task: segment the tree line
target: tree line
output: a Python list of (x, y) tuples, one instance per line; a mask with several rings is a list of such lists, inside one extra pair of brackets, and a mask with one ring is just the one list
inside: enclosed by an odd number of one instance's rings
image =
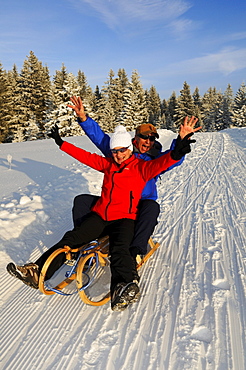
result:
[(43, 65), (31, 50), (24, 63), (19, 73), (15, 64), (10, 72), (5, 70), (0, 62), (0, 143), (27, 141), (26, 140), (46, 139), (51, 127), (56, 123), (60, 127), (61, 136), (68, 136), (81, 135), (82, 131), (72, 110), (66, 107), (71, 96), (81, 96), (87, 113), (96, 121), (105, 132), (112, 132), (115, 126), (119, 124), (126, 126), (128, 130), (133, 131), (139, 124), (150, 122), (158, 128), (171, 130), (177, 132), (179, 127), (185, 116), (195, 116), (199, 118), (199, 125), (203, 125), (203, 131), (215, 131), (233, 127), (246, 127), (246, 85), (242, 83), (235, 95), (229, 83), (224, 92), (219, 91), (213, 86), (204, 95), (200, 95), (198, 87), (191, 93), (189, 84), (185, 81), (179, 95), (174, 92), (168, 99), (161, 99), (155, 87), (144, 90), (138, 72), (134, 70), (129, 79), (124, 69), (119, 69), (116, 75), (111, 69), (107, 79), (101, 90), (97, 85), (94, 92), (89, 85), (85, 75), (80, 69), (76, 76), (68, 71), (63, 63), (61, 69), (56, 71), (53, 77), (50, 76), (48, 67)]

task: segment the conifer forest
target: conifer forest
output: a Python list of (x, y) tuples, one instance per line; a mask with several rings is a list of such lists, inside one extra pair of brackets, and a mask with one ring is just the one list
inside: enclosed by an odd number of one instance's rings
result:
[(195, 116), (199, 118), (199, 125), (203, 125), (203, 131), (216, 131), (234, 127), (246, 127), (246, 86), (244, 81), (234, 93), (229, 83), (224, 93), (211, 86), (204, 94), (200, 95), (198, 86), (192, 93), (187, 82), (185, 81), (179, 95), (173, 92), (171, 96), (162, 101), (154, 85), (144, 91), (137, 70), (132, 71), (130, 79), (123, 68), (118, 70), (117, 74), (111, 69), (104, 85), (100, 89), (97, 85), (94, 91), (89, 85), (85, 75), (80, 69), (76, 75), (68, 72), (64, 64), (55, 73), (53, 77), (50, 76), (48, 67), (43, 65), (31, 50), (25, 61), (19, 73), (15, 64), (11, 71), (6, 71), (0, 62), (0, 143), (6, 143), (42, 139), (46, 138), (52, 126), (56, 123), (60, 129), (61, 136), (71, 136), (83, 134), (72, 109), (67, 108), (71, 96), (81, 96), (88, 115), (99, 123), (100, 127), (106, 132), (112, 132), (117, 124), (122, 124), (130, 131), (134, 130), (140, 124), (149, 122), (161, 129), (167, 129), (177, 132), (180, 124), (186, 116)]

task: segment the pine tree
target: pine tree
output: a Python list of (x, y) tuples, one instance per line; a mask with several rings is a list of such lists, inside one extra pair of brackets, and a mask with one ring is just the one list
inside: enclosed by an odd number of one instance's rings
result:
[(92, 110), (93, 114), (92, 118), (99, 123), (100, 123), (101, 117), (100, 108), (101, 110), (102, 102), (102, 95), (101, 93), (98, 85), (97, 84), (93, 95), (93, 103)]
[(112, 132), (117, 124), (117, 114), (116, 116), (117, 109), (116, 98), (117, 94), (116, 81), (114, 71), (111, 69), (109, 73), (108, 78), (101, 90), (101, 98), (100, 105), (101, 103), (100, 110), (99, 109), (98, 113), (100, 116), (100, 122), (99, 120), (100, 125), (105, 132)]
[(94, 118), (94, 114), (93, 110), (94, 104), (94, 100), (95, 98), (91, 88), (88, 84), (87, 79), (84, 73), (80, 70), (78, 71), (77, 80), (79, 88), (78, 95), (79, 96), (82, 98), (83, 103), (86, 113), (90, 115), (93, 119)]
[(24, 62), (21, 72), (17, 78), (17, 94), (15, 98), (16, 118), (15, 132), (18, 132), (18, 139), (20, 136), (20, 132), (22, 129), (25, 140), (28, 140), (28, 127), (31, 120), (32, 127), (35, 123), (39, 129), (34, 131), (37, 132), (37, 138), (43, 138), (43, 121), (46, 104), (46, 98), (48, 94), (47, 88), (48, 84), (49, 76), (47, 76), (47, 68), (42, 66), (33, 52), (31, 50), (30, 54)]
[(209, 88), (207, 92), (204, 95), (202, 101), (203, 124), (204, 131), (216, 131), (218, 126), (218, 123), (219, 109), (222, 99), (222, 93), (216, 91), (216, 88)]
[(8, 137), (9, 129), (9, 124), (11, 116), (12, 109), (11, 94), (11, 89), (9, 81), (8, 76), (5, 70), (4, 71), (1, 62), (0, 65), (0, 142), (6, 142)]
[(64, 64), (62, 64), (61, 70), (57, 70), (55, 74), (52, 87), (54, 99), (54, 108), (50, 115), (49, 120), (45, 126), (46, 134), (49, 132), (51, 127), (55, 124), (59, 126), (61, 136), (72, 136), (81, 134), (81, 129), (77, 122), (77, 118), (75, 118), (73, 111), (68, 109), (67, 104), (71, 103), (70, 102), (70, 96), (79, 96), (79, 87), (77, 79), (72, 73), (68, 73), (66, 68)]
[(121, 114), (123, 109), (124, 103), (124, 93), (129, 81), (128, 78), (128, 77), (124, 69), (119, 69), (118, 72), (117, 79), (116, 77), (115, 82), (114, 87), (115, 85), (114, 94), (115, 103), (114, 105), (114, 109), (116, 117), (116, 120), (117, 124), (119, 123)]
[(233, 113), (232, 120), (235, 126), (240, 127), (245, 127), (246, 125), (246, 87), (245, 83), (242, 83), (236, 94), (234, 101), (233, 108)]
[(183, 87), (184, 88), (180, 91), (180, 95), (177, 103), (177, 108), (175, 112), (175, 123), (178, 129), (183, 122), (185, 117), (187, 116), (192, 117), (190, 116), (195, 116), (196, 111), (194, 101), (191, 95), (190, 90), (190, 86), (186, 83), (188, 82), (184, 82)]
[(134, 98), (134, 94), (132, 86), (132, 82), (129, 81), (123, 92), (123, 104), (121, 112), (118, 118), (118, 124), (120, 124), (126, 127), (126, 129), (130, 131), (134, 130), (135, 126), (134, 119), (134, 108), (133, 104)]
[(227, 88), (224, 93), (221, 102), (219, 106), (218, 116), (217, 118), (216, 129), (218, 130), (222, 130), (231, 127), (232, 123), (232, 112), (233, 92), (230, 84), (228, 84)]
[(215, 87), (214, 89), (210, 87), (204, 95), (202, 99), (202, 104), (201, 109), (203, 117), (203, 130), (205, 131), (209, 131), (211, 128), (211, 124), (210, 119), (211, 121), (210, 112), (211, 112), (216, 98), (215, 98), (217, 93)]
[(168, 104), (166, 112), (166, 128), (175, 132), (177, 132), (177, 127), (175, 123), (175, 116), (178, 106), (178, 100), (174, 91), (167, 103)]
[(131, 78), (131, 83), (129, 86), (132, 91), (132, 100), (131, 102), (133, 118), (132, 116), (133, 124), (132, 130), (133, 129), (134, 129), (139, 125), (149, 122), (149, 118), (145, 96), (145, 92), (140, 81), (140, 77), (137, 71), (135, 69), (132, 73)]
[(149, 118), (149, 122), (154, 125), (158, 128), (160, 128), (161, 122), (161, 101), (159, 95), (156, 90), (156, 88), (152, 85), (149, 90), (146, 91), (146, 99), (148, 112)]
[(194, 107), (195, 105), (194, 115), (197, 119), (198, 117), (198, 124), (202, 126), (203, 126), (202, 106), (202, 99), (200, 95), (198, 87), (196, 87), (192, 96), (193, 97)]
[(163, 99), (160, 106), (161, 112), (161, 119), (160, 128), (163, 129), (167, 129), (166, 122), (167, 113), (168, 105), (167, 101), (164, 99)]
[(18, 89), (17, 83), (19, 75), (17, 69), (16, 65), (14, 65), (12, 70), (8, 71), (7, 75), (9, 86), (11, 104), (9, 108), (9, 112), (10, 116), (8, 123), (8, 131), (6, 139), (6, 142), (12, 142), (14, 138), (15, 132), (17, 132), (18, 124), (18, 113), (17, 104), (18, 96), (20, 95), (20, 91)]

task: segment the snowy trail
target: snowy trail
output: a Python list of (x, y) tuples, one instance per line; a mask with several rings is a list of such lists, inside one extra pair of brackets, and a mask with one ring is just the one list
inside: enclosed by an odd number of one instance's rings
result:
[[(57, 296), (45, 296), (8, 276), (5, 271), (5, 265), (11, 260), (18, 262), (35, 259), (46, 247), (57, 241), (64, 232), (71, 227), (71, 207), (73, 196), (83, 192), (98, 193), (100, 189), (101, 175), (67, 157), (57, 153), (57, 149), (50, 140), (44, 144), (47, 157), (42, 164), (44, 171), (30, 181), (23, 177), (23, 172), (31, 176), (26, 169), (21, 171), (22, 160), (19, 161), (19, 171), (0, 166), (0, 174), (6, 185), (10, 178), (16, 182), (3, 197), (0, 211), (1, 275), (1, 368), (15, 370), (50, 369), (83, 370), (155, 370), (200, 369), (204, 370), (223, 369), (242, 370), (246, 368), (246, 345), (245, 341), (246, 319), (246, 247), (246, 232), (245, 228), (246, 212), (246, 178), (245, 150), (246, 128), (227, 130), (215, 133), (202, 133), (196, 135), (197, 142), (182, 166), (164, 175), (158, 185), (161, 213), (154, 237), (162, 245), (140, 271), (141, 301), (122, 313), (112, 312), (109, 305), (94, 307), (84, 305), (77, 295), (69, 297)], [(15, 150), (35, 161), (42, 159), (42, 141), (1, 147), (1, 163), (6, 163), (7, 154)], [(83, 137), (70, 140), (93, 151), (92, 146)], [(164, 143), (167, 133), (164, 129), (160, 139)], [(46, 175), (48, 166), (52, 166), (52, 176)], [(41, 157), (34, 158), (37, 147)], [(174, 135), (169, 132), (169, 142)]]

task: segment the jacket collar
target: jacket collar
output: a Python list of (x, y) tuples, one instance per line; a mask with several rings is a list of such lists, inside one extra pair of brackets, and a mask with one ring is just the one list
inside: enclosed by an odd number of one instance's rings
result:
[(148, 151), (144, 153), (140, 153), (138, 147), (137, 148), (137, 143), (134, 137), (132, 141), (133, 145), (133, 153), (145, 154), (149, 155), (151, 158), (155, 158), (156, 157), (160, 154), (162, 149), (162, 145), (157, 141), (155, 140), (153, 147)]

